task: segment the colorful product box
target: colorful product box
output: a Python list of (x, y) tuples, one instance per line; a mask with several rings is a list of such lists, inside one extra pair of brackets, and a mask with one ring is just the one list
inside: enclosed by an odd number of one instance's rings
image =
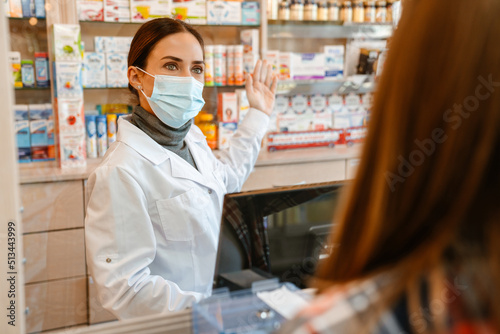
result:
[(4, 10), (6, 17), (10, 17), (10, 4), (9, 0), (3, 0), (3, 1)]
[(90, 158), (97, 158), (97, 134), (96, 115), (87, 115), (85, 116), (86, 124), (86, 147), (87, 157)]
[(35, 58), (35, 64), (36, 82), (38, 87), (48, 87), (50, 83), (48, 56), (48, 53), (44, 52), (37, 52), (34, 54)]
[(22, 5), (22, 1), (20, 0), (9, 0), (10, 6), (10, 17), (14, 17), (21, 18), (23, 17)]
[(59, 148), (58, 152), (60, 152), (59, 160), (59, 164), (61, 168), (68, 168), (85, 167), (86, 165), (85, 138), (85, 134), (80, 134), (76, 135), (60, 135), (58, 144)]
[(280, 132), (298, 131), (302, 131), (313, 130), (312, 114), (306, 114), (300, 115), (288, 113), (288, 114), (277, 115), (278, 128)]
[(78, 0), (77, 2), (78, 16), (80, 21), (104, 21), (104, 4), (103, 0)]
[(259, 58), (260, 57), (256, 54), (252, 53), (245, 53), (243, 56), (243, 68), (244, 76), (247, 74), (251, 74), (254, 72), (255, 66)]
[(106, 87), (106, 61), (104, 53), (94, 53), (90, 52), (84, 54), (83, 66), (82, 71), (82, 84), (84, 88), (102, 88)]
[(337, 45), (333, 46), (324, 46), (325, 62), (325, 79), (332, 78), (342, 78), (344, 74), (344, 65), (345, 47), (342, 45)]
[(59, 24), (53, 24), (54, 52), (55, 61), (81, 61), (82, 57), (81, 50), (81, 42), (80, 27), (79, 25)]
[(280, 52), (279, 57), (279, 79), (282, 80), (290, 80), (293, 78), (292, 63), (292, 52)]
[(300, 94), (296, 95), (291, 97), (291, 107), (294, 113), (298, 115), (301, 115), (306, 113), (308, 109), (309, 105), (309, 101), (307, 97), (307, 96)]
[(43, 161), (48, 160), (48, 121), (49, 115), (45, 108), (45, 104), (38, 105), (29, 105), (30, 125), (30, 135), (31, 149), (32, 161)]
[(29, 110), (27, 105), (14, 105), (15, 115), (15, 126), (16, 140), (18, 151), (18, 160), (22, 163), (31, 161), (31, 154), (30, 131)]
[(83, 101), (80, 99), (58, 99), (58, 128), (59, 134), (69, 134), (74, 135), (81, 134), (85, 134), (85, 121), (84, 116)]
[(227, 123), (238, 123), (238, 101), (236, 93), (219, 93), (218, 98), (218, 118), (220, 122)]
[(268, 63), (272, 65), (272, 69), (275, 74), (279, 74), (280, 70), (280, 51), (276, 50), (268, 50), (265, 58), (268, 62)]
[(95, 36), (94, 39), (95, 52), (104, 53), (129, 53), (130, 47), (133, 37), (123, 37), (101, 36)]
[(333, 123), (332, 114), (327, 104), (327, 97), (321, 94), (316, 94), (309, 97), (309, 101), (310, 107), (313, 113), (313, 118), (312, 118), (314, 130), (324, 130), (332, 128)]
[(98, 156), (100, 157), (104, 156), (106, 152), (108, 147), (107, 132), (107, 122), (106, 115), (100, 115), (96, 117), (97, 135), (97, 148)]
[(205, 86), (210, 86), (210, 87), (215, 85), (214, 76), (215, 78), (214, 65), (214, 46), (212, 45), (205, 45)]
[(22, 13), (23, 17), (34, 17), (35, 15), (35, 4), (34, 0), (21, 0), (22, 9)]
[(174, 0), (172, 4), (172, 13), (174, 17), (181, 20), (185, 20), (191, 24), (207, 24), (207, 2), (204, 0), (192, 0), (182, 1)]
[(35, 17), (40, 18), (44, 18), (46, 17), (45, 4), (45, 0), (35, 0)]
[(241, 2), (229, 1), (207, 1), (207, 24), (218, 25), (240, 25), (242, 21), (241, 10)]
[(48, 121), (47, 122), (47, 136), (48, 152), (48, 156), (49, 160), (55, 160), (56, 155), (55, 150), (55, 131), (54, 116), (53, 111), (52, 104), (48, 103), (49, 104), (45, 104), (45, 108), (49, 117)]
[(57, 98), (80, 98), (83, 96), (83, 92), (81, 82), (81, 63), (69, 62), (60, 62), (55, 62), (54, 69), (55, 73), (53, 77), (56, 78), (55, 83), (55, 90)]
[(260, 44), (259, 33), (260, 33), (259, 29), (243, 29), (240, 33), (241, 44), (245, 45), (244, 46), (244, 52), (245, 54), (250, 53), (257, 55), (259, 54), (259, 42)]
[(250, 108), (249, 102), (247, 97), (246, 90), (244, 89), (237, 89), (235, 92), (237, 96), (238, 106), (238, 125), (244, 119)]
[(325, 57), (324, 53), (292, 53), (293, 80), (324, 79), (325, 74), (324, 61)]
[(219, 137), (218, 148), (220, 149), (224, 149), (228, 147), (229, 147), (229, 141), (236, 131), (237, 129), (237, 123), (219, 123)]
[(258, 2), (243, 2), (242, 5), (241, 9), (242, 13), (242, 20), (241, 24), (244, 25), (260, 25), (260, 3)]
[(279, 95), (277, 96), (276, 96), (274, 108), (274, 113), (276, 113), (278, 115), (286, 114), (288, 112), (289, 104), (290, 106), (290, 101), (289, 97), (280, 95)]
[(13, 80), (13, 84), (15, 88), (22, 88), (23, 86), (22, 82), (21, 61), (21, 57), (20, 52), (9, 52), (8, 55), (9, 62), (11, 66), (12, 76)]
[(21, 63), (21, 67), (22, 81), (23, 87), (35, 87), (35, 81), (34, 64), (32, 60), (22, 60)]
[(131, 22), (130, 11), (130, 2), (127, 0), (104, 0), (104, 21), (109, 22)]
[(327, 98), (328, 102), (328, 106), (331, 112), (334, 113), (341, 113), (344, 107), (344, 100), (342, 96), (337, 94), (332, 94), (334, 95), (331, 95)]
[(353, 93), (349, 93), (349, 94), (345, 96), (345, 105), (346, 109), (350, 112), (357, 112), (361, 111), (362, 108), (361, 99), (360, 95)]
[(131, 22), (145, 22), (152, 19), (163, 17), (171, 17), (172, 8), (171, 10), (172, 5), (171, 0), (130, 0)]
[(128, 87), (127, 67), (127, 54), (123, 53), (107, 53), (106, 56), (106, 77), (107, 87), (122, 87), (120, 88)]

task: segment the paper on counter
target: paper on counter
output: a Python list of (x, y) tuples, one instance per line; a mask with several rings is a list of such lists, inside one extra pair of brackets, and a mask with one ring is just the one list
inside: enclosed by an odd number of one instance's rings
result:
[(256, 296), (260, 299), (273, 309), (279, 313), (285, 318), (289, 320), (295, 317), (296, 314), (303, 308), (308, 305), (308, 302), (300, 296), (295, 293), (291, 291), (285, 286), (280, 288), (272, 291), (258, 292)]

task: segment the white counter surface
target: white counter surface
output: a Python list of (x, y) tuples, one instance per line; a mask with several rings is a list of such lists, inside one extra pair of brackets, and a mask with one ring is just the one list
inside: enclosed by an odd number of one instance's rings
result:
[[(361, 152), (361, 145), (357, 144), (351, 147), (347, 147), (344, 145), (339, 145), (333, 148), (309, 148), (269, 152), (263, 149), (260, 153), (255, 167), (267, 166), (295, 164), (301, 164), (315, 162), (340, 160), (353, 159), (358, 158)], [(85, 180), (99, 164), (102, 159), (88, 159), (86, 168), (63, 169), (58, 168), (56, 161), (20, 164), (20, 184), (47, 182), (74, 180)]]

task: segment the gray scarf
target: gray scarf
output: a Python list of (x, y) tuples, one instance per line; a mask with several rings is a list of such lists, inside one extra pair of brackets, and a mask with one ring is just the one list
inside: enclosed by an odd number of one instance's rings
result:
[(159, 144), (163, 147), (175, 153), (197, 169), (195, 162), (184, 140), (191, 127), (192, 120), (189, 121), (184, 125), (177, 129), (171, 127), (165, 124), (153, 114), (150, 113), (140, 106), (135, 106), (134, 111), (131, 117), (131, 123), (139, 128)]

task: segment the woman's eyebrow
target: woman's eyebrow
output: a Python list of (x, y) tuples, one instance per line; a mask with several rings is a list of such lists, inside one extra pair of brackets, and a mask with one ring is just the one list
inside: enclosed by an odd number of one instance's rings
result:
[[(177, 62), (181, 62), (182, 64), (183, 60), (182, 59), (177, 57), (171, 56), (166, 56), (162, 58), (161, 59), (161, 60), (165, 59), (169, 59), (173, 60)], [(194, 61), (191, 63), (196, 64), (204, 64), (206, 63), (202, 60), (196, 60), (198, 61)]]

